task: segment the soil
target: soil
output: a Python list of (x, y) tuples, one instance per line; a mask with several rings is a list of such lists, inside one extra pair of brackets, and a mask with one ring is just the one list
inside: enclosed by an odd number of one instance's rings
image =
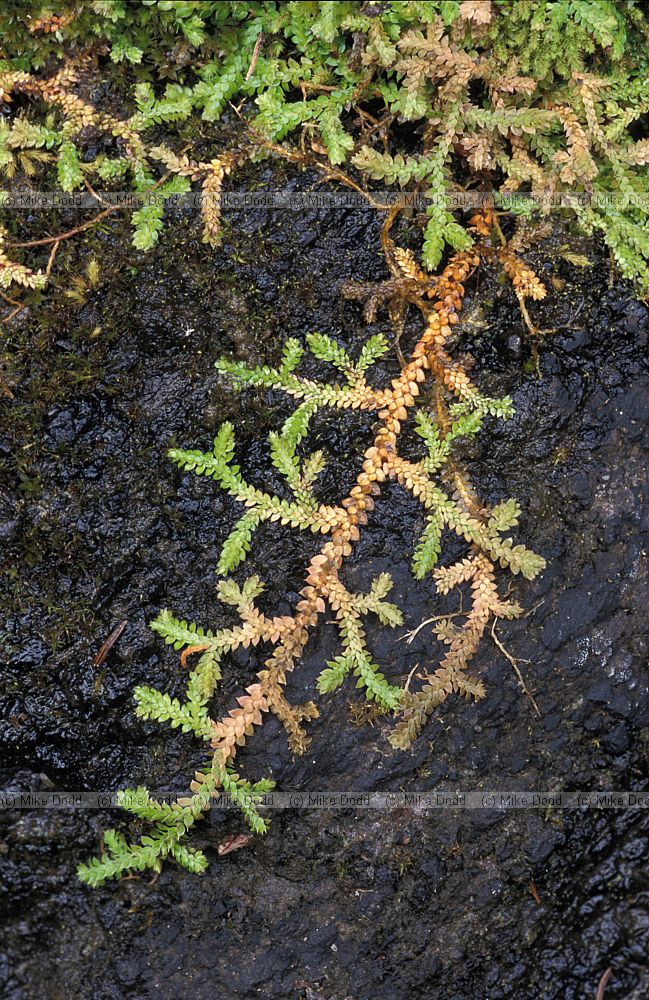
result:
[[(9, 331), (3, 376), (14, 396), (2, 400), (0, 531), (3, 550), (2, 782), (4, 790), (107, 789), (144, 784), (153, 790), (183, 789), (202, 756), (195, 739), (135, 718), (131, 692), (138, 683), (182, 692), (179, 658), (146, 627), (162, 606), (211, 628), (233, 620), (215, 596), (217, 554), (238, 512), (214, 482), (178, 472), (165, 455), (168, 446), (207, 447), (221, 420), (234, 421), (242, 469), (250, 480), (281, 493), (282, 481), (268, 461), (266, 438), (290, 410), (276, 393), (236, 392), (212, 367), (223, 354), (265, 364), (277, 359), (283, 339), (320, 329), (355, 351), (371, 332), (391, 332), (385, 313), (366, 328), (360, 305), (339, 295), (343, 281), (384, 278), (376, 217), (361, 208), (307, 212), (230, 210), (223, 248), (209, 252), (193, 214), (177, 208), (159, 247), (145, 255), (128, 249), (128, 230), (117, 218), (68, 253), (75, 274), (95, 255), (101, 266), (100, 284), (76, 301), (60, 291)], [(208, 873), (196, 877), (169, 863), (160, 874), (87, 889), (76, 879), (76, 865), (97, 852), (101, 830), (112, 825), (137, 834), (121, 812), (42, 810), (0, 812), (3, 940), (0, 981), (7, 999), (235, 998), (501, 1000), (593, 1000), (604, 969), (613, 968), (605, 1000), (649, 997), (649, 881), (646, 867), (649, 815), (646, 810), (486, 809), (274, 812), (268, 835), (221, 859), (216, 846), (243, 826), (235, 813), (217, 812), (191, 838), (210, 858)], [(275, 720), (268, 721), (238, 759), (247, 777), (271, 776), (282, 790), (647, 789), (649, 757), (646, 537), (649, 509), (646, 485), (647, 310), (612, 273), (600, 245), (559, 228), (527, 253), (551, 292), (530, 310), (540, 329), (538, 372), (512, 289), (488, 269), (472, 278), (455, 354), (471, 354), (474, 377), (486, 393), (513, 395), (517, 415), (507, 422), (490, 421), (462, 455), (485, 502), (516, 496), (524, 509), (519, 538), (548, 560), (548, 568), (535, 582), (513, 581), (513, 593), (530, 615), (499, 626), (498, 636), (520, 668), (541, 712), (537, 716), (511, 665), (489, 638), (473, 664), (488, 693), (479, 704), (449, 698), (408, 753), (391, 750), (386, 718), (358, 726), (354, 684), (322, 699), (307, 755), (294, 759)], [(409, 645), (399, 637), (446, 608), (431, 582), (414, 582), (408, 565), (424, 517), (411, 498), (388, 486), (345, 572), (348, 583), (361, 591), (378, 572), (390, 570), (407, 625), (395, 631), (368, 624), (369, 642), (389, 678), (403, 683), (415, 664), (428, 665), (439, 650), (427, 627)], [(314, 539), (269, 524), (260, 530), (238, 580), (256, 571), (268, 585), (261, 606), (287, 614), (295, 604)], [(318, 492), (328, 502), (345, 495), (372, 434), (372, 418), (332, 412), (318, 417), (308, 443), (328, 455)], [(289, 687), (292, 701), (306, 701), (337, 637), (327, 624), (314, 635)], [(217, 717), (254, 675), (261, 654), (243, 652), (229, 662), (212, 713)], [(256, 167), (258, 183), (308, 189), (316, 178)], [(102, 668), (92, 658), (118, 621), (129, 625)], [(392, 351), (374, 378), (392, 378), (399, 365)], [(589, 257), (591, 267), (578, 267), (562, 257), (565, 247)], [(406, 354), (419, 326), (413, 315), (400, 344)], [(461, 545), (447, 538), (444, 559), (460, 554)]]

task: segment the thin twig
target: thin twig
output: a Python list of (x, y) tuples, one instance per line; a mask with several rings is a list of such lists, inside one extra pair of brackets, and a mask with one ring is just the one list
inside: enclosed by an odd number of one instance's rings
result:
[(13, 299), (7, 295), (0, 291), (0, 297), (6, 302), (14, 306), (23, 306), (19, 301)]
[(14, 248), (29, 248), (39, 246), (49, 245), (70, 238), (87, 229), (93, 226), (103, 218), (124, 206), (114, 205), (104, 210), (90, 220), (88, 220), (71, 230), (53, 237), (46, 237), (35, 240), (12, 243), (8, 245)]
[(7, 316), (3, 318), (2, 323), (6, 324), (10, 323), (12, 319), (22, 311), (26, 307), (26, 303), (19, 303), (13, 311)]
[(598, 985), (595, 1000), (604, 1000), (605, 989), (612, 975), (613, 969), (612, 967), (608, 967), (602, 975)]
[(251, 61), (245, 77), (246, 82), (251, 77), (254, 71), (262, 44), (264, 39), (264, 33), (260, 31), (255, 44)]
[[(539, 338), (544, 335), (556, 333), (556, 329), (539, 329), (535, 327), (529, 315), (525, 302), (524, 297), (520, 292), (516, 291), (516, 295), (518, 300), (520, 310), (528, 330), (532, 337)], [(534, 349), (536, 350), (535, 346), (533, 345)]]
[(499, 238), (501, 245), (505, 246), (507, 242), (497, 218), (497, 213), (494, 213), (493, 218), (493, 226)]
[(304, 81), (300, 81), (299, 85), (304, 101), (308, 100), (306, 94), (308, 90), (315, 92), (333, 92), (339, 89), (337, 86), (321, 85)]
[[(377, 201), (372, 197), (371, 193), (355, 182), (342, 171), (338, 169), (333, 169), (315, 160), (311, 164), (325, 173), (325, 180), (335, 180), (347, 187), (359, 193), (367, 200), (371, 207), (378, 211), (387, 211), (392, 207), (384, 204)], [(399, 211), (404, 206), (397, 206)]]
[(404, 687), (404, 692), (408, 691), (410, 682), (413, 676), (415, 671), (418, 667), (420, 663), (416, 663), (413, 667), (409, 674)]
[[(521, 672), (518, 666), (518, 662), (506, 649), (496, 635), (495, 629), (496, 627), (496, 621), (494, 620), (491, 631), (492, 638), (497, 647), (509, 662), (513, 668), (518, 678), (521, 688), (530, 701), (537, 715), (541, 718), (541, 713), (533, 696), (527, 687)], [(529, 662), (526, 659), (519, 662)]]
[(102, 206), (107, 207), (107, 203), (96, 192), (87, 179), (88, 178), (84, 178), (84, 184), (87, 189), (94, 199)]
[(377, 202), (368, 191), (355, 182), (343, 172), (319, 161), (304, 150), (298, 153), (279, 144), (273, 143), (256, 130), (250, 122), (243, 118), (239, 108), (230, 103), (230, 107), (240, 119), (257, 144), (261, 145), (285, 159), (299, 163), (304, 167), (308, 166), (320, 170), (324, 175), (324, 180), (335, 180), (361, 194), (373, 208), (379, 211), (387, 211), (394, 207)]
[(128, 624), (128, 619), (124, 619), (111, 633), (106, 641), (102, 645), (93, 660), (93, 666), (100, 666), (105, 660), (113, 646), (115, 645), (125, 630)]
[(410, 645), (420, 630), (426, 626), (435, 622), (460, 616), (464, 613), (462, 610), (455, 612), (449, 612), (448, 614), (438, 615), (423, 621), (413, 630), (400, 637), (398, 641), (405, 641)]
[(396, 335), (394, 344), (395, 352), (396, 352), (400, 367), (402, 371), (406, 367), (407, 363), (406, 359), (401, 349), (400, 342), (403, 330), (400, 333)]
[[(6, 245), (14, 248), (27, 248), (48, 245), (66, 240), (95, 225), (105, 217), (114, 212), (123, 209), (124, 205), (117, 204), (108, 206), (108, 207), (91, 219), (68, 231), (51, 237), (46, 237), (35, 240), (20, 242), (14, 242)], [(168, 172), (153, 185), (139, 193), (143, 194), (148, 194), (163, 184), (172, 172)]]
[(54, 261), (60, 245), (60, 240), (57, 240), (52, 246), (49, 257), (48, 262), (45, 273), (46, 277), (50, 277), (51, 272)]

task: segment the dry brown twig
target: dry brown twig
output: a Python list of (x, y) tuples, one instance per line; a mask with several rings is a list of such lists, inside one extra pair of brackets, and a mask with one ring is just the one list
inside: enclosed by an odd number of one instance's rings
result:
[(607, 968), (601, 977), (598, 985), (595, 1000), (604, 1000), (605, 992), (607, 986), (611, 978), (613, 971), (613, 966)]
[[(12, 242), (5, 244), (11, 248), (28, 248), (49, 245), (55, 243), (59, 243), (73, 237), (95, 225), (110, 214), (123, 209), (123, 205), (116, 204), (109, 206), (91, 219), (66, 232), (51, 236), (29, 241)], [(168, 172), (156, 182), (141, 193), (143, 195), (150, 193), (158, 188), (168, 180), (170, 176)]]
[(252, 58), (245, 77), (246, 81), (250, 79), (254, 71), (264, 39), (264, 33), (260, 32), (257, 38), (253, 51)]
[(529, 660), (518, 658), (514, 658), (500, 641), (496, 634), (496, 619), (492, 624), (491, 635), (493, 640), (497, 647), (511, 665), (517, 676), (521, 688), (530, 701), (537, 715), (541, 718), (541, 713), (537, 704), (533, 696), (527, 687), (521, 672), (518, 666), (519, 662), (529, 663)]

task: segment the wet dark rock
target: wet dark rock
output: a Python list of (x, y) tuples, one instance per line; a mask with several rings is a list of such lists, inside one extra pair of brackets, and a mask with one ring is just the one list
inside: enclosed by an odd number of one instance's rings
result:
[(649, 311), (645, 305), (640, 302), (630, 302), (626, 307), (622, 319), (622, 323), (623, 327), (627, 332), (635, 334), (645, 333), (643, 340), (638, 340), (638, 344), (646, 343), (646, 335), (649, 324)]
[(551, 830), (543, 830), (528, 847), (526, 857), (530, 864), (536, 865), (544, 861), (549, 857), (564, 838), (562, 832), (549, 829)]
[(470, 825), (479, 831), (487, 830), (503, 821), (504, 815), (500, 812), (494, 809), (475, 809), (470, 811), (469, 818)]
[(556, 650), (566, 642), (577, 635), (584, 634), (590, 624), (596, 621), (600, 611), (607, 601), (607, 595), (604, 589), (592, 593), (581, 588), (577, 591), (569, 591), (559, 596), (556, 602), (556, 612), (549, 620), (543, 631), (542, 640), (547, 649)]
[[(183, 791), (202, 754), (192, 739), (134, 716), (132, 688), (142, 683), (182, 692), (179, 658), (145, 626), (163, 606), (212, 628), (235, 620), (215, 598), (217, 554), (239, 511), (212, 481), (181, 473), (165, 457), (169, 445), (207, 448), (223, 419), (236, 424), (242, 470), (257, 485), (282, 489), (266, 455), (266, 436), (290, 411), (275, 393), (235, 393), (213, 368), (221, 355), (275, 363), (280, 340), (318, 330), (334, 333), (353, 353), (367, 336), (360, 305), (339, 297), (342, 281), (385, 278), (377, 247), (380, 221), (367, 210), (299, 214), (240, 210), (229, 215), (229, 239), (213, 257), (196, 238), (174, 247), (172, 231), (134, 273), (122, 267), (93, 303), (103, 337), (88, 341), (69, 303), (53, 307), (50, 335), (22, 359), (15, 404), (7, 408), (2, 461), (26, 454), (41, 491), (33, 496), (9, 482), (10, 505), (0, 507), (3, 559), (12, 571), (4, 586), (1, 775), (6, 791), (49, 787), (107, 789), (140, 783)], [(0, 982), (7, 997), (77, 996), (95, 1000), (157, 997), (394, 1000), (435, 997), (441, 1000), (578, 1000), (593, 996), (603, 968), (615, 966), (605, 1000), (642, 996), (649, 934), (643, 861), (649, 836), (647, 810), (389, 810), (307, 811), (273, 812), (270, 834), (226, 858), (217, 858), (217, 844), (242, 827), (230, 810), (215, 811), (194, 837), (211, 864), (201, 879), (169, 865), (154, 885), (146, 878), (87, 891), (74, 878), (77, 862), (97, 852), (100, 830), (115, 825), (132, 837), (138, 830), (116, 811), (0, 811), (3, 936)], [(539, 718), (498, 648), (485, 642), (473, 665), (488, 689), (479, 705), (449, 698), (409, 754), (391, 751), (387, 723), (352, 726), (347, 703), (359, 697), (351, 684), (319, 702), (322, 715), (309, 726), (312, 743), (304, 757), (294, 758), (274, 717), (237, 759), (247, 777), (270, 775), (286, 790), (639, 788), (647, 786), (649, 711), (646, 658), (647, 415), (646, 309), (620, 284), (609, 290), (607, 257), (589, 243), (595, 267), (577, 275), (566, 269), (567, 290), (531, 306), (536, 324), (560, 331), (540, 342), (541, 378), (523, 364), (530, 350), (514, 296), (486, 273), (468, 286), (468, 310), (480, 306), (491, 329), (459, 328), (458, 349), (475, 357), (473, 376), (490, 394), (512, 394), (517, 412), (507, 424), (491, 420), (465, 455), (478, 490), (490, 503), (515, 495), (523, 506), (521, 538), (549, 560), (546, 572), (535, 582), (513, 581), (513, 594), (532, 614), (497, 628), (541, 709)], [(424, 520), (411, 499), (390, 486), (345, 572), (360, 591), (377, 572), (391, 571), (408, 629), (445, 610), (430, 581), (414, 582), (409, 569), (413, 541)], [(314, 538), (265, 525), (238, 580), (256, 571), (268, 585), (260, 606), (284, 614), (295, 608)], [(325, 449), (329, 462), (319, 487), (329, 503), (354, 481), (358, 450), (371, 440), (372, 418), (324, 413), (307, 444)], [(415, 663), (428, 668), (437, 652), (427, 628), (409, 645), (369, 621), (369, 642), (389, 676), (403, 681)], [(338, 648), (329, 625), (314, 635), (288, 686), (294, 703), (313, 698), (317, 675)], [(257, 648), (230, 658), (213, 708), (216, 715), (250, 682), (264, 658)], [(115, 624), (126, 617), (130, 626), (100, 669), (91, 660)], [(100, 233), (107, 274), (130, 238), (126, 226), (122, 241)], [(554, 259), (558, 235), (529, 254), (541, 271)], [(396, 375), (397, 361), (390, 354), (376, 382)], [(92, 375), (70, 381), (71, 356)], [(419, 326), (409, 321), (401, 345), (406, 353)], [(288, 180), (295, 191), (315, 180), (302, 174)], [(462, 555), (463, 545), (449, 537), (445, 555)], [(372, 332), (391, 330), (381, 313)]]
[(587, 690), (586, 696), (590, 701), (598, 702), (609, 703), (612, 696), (612, 688), (611, 684), (605, 681), (600, 681)]
[(15, 537), (19, 524), (19, 519), (15, 517), (2, 517), (0, 514), (0, 541), (9, 542)]
[(580, 330), (568, 331), (560, 336), (559, 342), (562, 349), (569, 352), (582, 348), (590, 342), (591, 338), (591, 332), (585, 328)]
[(623, 690), (617, 690), (609, 703), (609, 708), (612, 713), (627, 718), (631, 715), (633, 704), (631, 697)]
[(616, 754), (624, 753), (629, 748), (629, 738), (628, 727), (624, 722), (620, 722), (605, 735), (602, 741), (603, 746), (610, 752)]

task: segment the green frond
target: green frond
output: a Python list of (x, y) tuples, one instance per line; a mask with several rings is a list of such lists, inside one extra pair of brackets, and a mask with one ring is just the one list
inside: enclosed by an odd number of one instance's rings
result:
[(58, 155), (57, 164), (57, 171), (58, 181), (63, 191), (67, 192), (71, 192), (79, 188), (83, 182), (83, 171), (79, 160), (77, 148), (70, 140), (61, 144)]
[(202, 69), (200, 74), (203, 78), (195, 87), (193, 93), (193, 100), (197, 107), (202, 108), (202, 117), (207, 121), (217, 121), (220, 116), (227, 101), (231, 99), (243, 84), (247, 57), (243, 49), (236, 48), (234, 52), (229, 53), (225, 59), (215, 63), (209, 64)]
[(314, 399), (309, 399), (302, 403), (285, 421), (282, 428), (282, 436), (296, 445), (305, 437), (308, 432), (310, 419), (314, 415), (318, 408), (318, 401)]
[(507, 568), (515, 575), (520, 574), (529, 580), (534, 579), (546, 566), (546, 560), (521, 544), (514, 545), (512, 539), (508, 538), (502, 541), (498, 540), (492, 541), (489, 547), (490, 552), (503, 568)]
[(416, 424), (415, 431), (425, 442), (428, 452), (426, 463), (427, 470), (431, 472), (437, 471), (442, 466), (448, 455), (448, 448), (440, 436), (438, 426), (436, 422), (429, 413), (424, 410), (418, 410), (415, 414), (415, 420)]
[(272, 432), (269, 435), (270, 451), (272, 463), (282, 474), (286, 479), (288, 483), (292, 487), (299, 483), (300, 477), (300, 464), (299, 459), (295, 452), (295, 441), (280, 433)]
[(140, 819), (152, 823), (170, 825), (191, 825), (190, 813), (185, 814), (185, 810), (177, 803), (170, 804), (164, 801), (159, 801), (152, 798), (147, 788), (142, 785), (135, 788), (128, 788), (121, 790), (117, 793), (117, 805), (121, 808)]
[(245, 580), (244, 584), (240, 586), (232, 579), (221, 580), (217, 585), (217, 596), (222, 603), (236, 607), (240, 611), (253, 605), (255, 598), (263, 593), (265, 586), (257, 575), (252, 575)]
[[(448, 431), (444, 436), (445, 443), (450, 446), (450, 444), (460, 437), (468, 437), (475, 436), (480, 430), (483, 423), (484, 411), (478, 409), (460, 416), (454, 421)], [(506, 400), (499, 400), (498, 403), (502, 404), (501, 413), (509, 412), (507, 408), (507, 402), (512, 403), (507, 396)]]
[(353, 672), (357, 678), (356, 688), (364, 689), (367, 700), (374, 700), (383, 707), (395, 711), (401, 702), (402, 689), (389, 684), (377, 666), (373, 664), (367, 654), (359, 654), (353, 655), (348, 653), (340, 655), (327, 663), (327, 668), (319, 675), (317, 683), (318, 689), (321, 694), (331, 693), (340, 687), (348, 673)]
[[(241, 780), (238, 775), (226, 769), (222, 777), (223, 789), (235, 804), (239, 807), (246, 821), (254, 833), (261, 834), (266, 833), (268, 829), (268, 824), (259, 814), (255, 806), (256, 802), (263, 793), (256, 790), (247, 782)], [(264, 786), (264, 790), (269, 790), (273, 783), (267, 781)]]
[(206, 475), (221, 478), (228, 474), (228, 460), (218, 455), (206, 453), (196, 450), (190, 450), (173, 448), (168, 451), (169, 458), (177, 464), (183, 471), (194, 472), (198, 475)]
[(444, 234), (446, 223), (441, 224), (439, 219), (436, 214), (428, 223), (424, 232), (424, 237), (422, 249), (422, 261), (425, 267), (430, 271), (436, 270), (440, 263), (443, 255), (445, 243)]
[(307, 342), (310, 350), (313, 355), (320, 360), (328, 362), (332, 364), (341, 371), (346, 372), (352, 368), (353, 364), (347, 352), (334, 340), (325, 334), (319, 333), (307, 334)]
[(266, 513), (257, 509), (251, 509), (242, 515), (233, 529), (224, 542), (221, 551), (217, 564), (216, 570), (219, 575), (226, 575), (232, 571), (245, 560), (250, 550), (252, 536), (255, 530), (263, 520), (270, 516), (270, 513)]
[(323, 384), (295, 375), (288, 365), (283, 362), (279, 369), (274, 369), (267, 366), (252, 368), (241, 362), (222, 359), (214, 364), (218, 370), (232, 379), (236, 387), (240, 388), (246, 385), (254, 387), (263, 387), (282, 390), (297, 398), (303, 398), (310, 405), (303, 411), (303, 415), (311, 415), (319, 405), (336, 405), (340, 391), (337, 387)]
[(355, 144), (352, 135), (346, 132), (340, 118), (342, 106), (338, 107), (327, 105), (318, 116), (316, 120), (331, 163), (335, 165), (344, 163), (349, 153), (353, 149)]
[(182, 705), (176, 698), (172, 698), (167, 694), (146, 686), (137, 686), (134, 691), (134, 696), (136, 703), (136, 715), (141, 718), (162, 723), (168, 722), (172, 728), (180, 728), (185, 733), (193, 732), (199, 739), (209, 740), (213, 734), (213, 728), (208, 718), (204, 704), (196, 702), (188, 702)]
[(361, 656), (356, 658), (354, 673), (358, 678), (356, 688), (364, 688), (366, 699), (376, 701), (381, 707), (393, 711), (397, 711), (400, 705), (403, 693), (402, 688), (389, 684), (384, 675), (374, 663), (368, 658)]
[(250, 786), (253, 795), (258, 796), (262, 796), (272, 791), (276, 786), (276, 782), (270, 779), (262, 778)]
[(502, 533), (517, 525), (521, 512), (520, 506), (516, 500), (509, 499), (496, 505), (493, 509), (489, 518), (488, 525), (489, 530), (494, 533)]
[(213, 443), (213, 453), (215, 457), (228, 464), (234, 455), (235, 444), (234, 429), (231, 423), (225, 421), (220, 427)]
[[(237, 465), (232, 464), (234, 456), (234, 433), (231, 423), (223, 424), (214, 442), (213, 454), (171, 448), (168, 454), (183, 470), (210, 476), (247, 508), (224, 543), (216, 570), (223, 575), (232, 571), (246, 558), (254, 531), (262, 521), (270, 520), (302, 530), (319, 531), (329, 520), (330, 508), (319, 507), (311, 495), (309, 485), (300, 474), (299, 461), (294, 453), (295, 443), (309, 416), (308, 411), (303, 416), (302, 425), (298, 420), (289, 426), (289, 433), (271, 434), (270, 439), (274, 463), (286, 475), (296, 498), (294, 503), (283, 500), (249, 485), (243, 478)], [(310, 473), (321, 464), (318, 457)]]
[(299, 390), (302, 384), (292, 373), (292, 371), (284, 366), (280, 369), (274, 369), (267, 366), (250, 367), (243, 362), (221, 359), (215, 363), (215, 368), (220, 372), (229, 376), (239, 386), (247, 385), (252, 387), (281, 388), (294, 388)]
[[(175, 822), (170, 825), (163, 824), (153, 828), (150, 835), (142, 835), (140, 844), (130, 846), (121, 835), (112, 829), (104, 833), (104, 854), (78, 866), (77, 871), (78, 877), (88, 885), (95, 887), (110, 879), (121, 877), (125, 874), (150, 870), (158, 873), (161, 869), (161, 862), (171, 854), (182, 864), (184, 859), (189, 857), (191, 866), (188, 870), (198, 872), (203, 871), (206, 866), (199, 861), (202, 855), (198, 852), (178, 850), (181, 838), (185, 835), (187, 828), (184, 824)], [(135, 812), (133, 805), (126, 804), (124, 808), (130, 812)]]
[(364, 595), (354, 595), (345, 591), (344, 599), (337, 598), (335, 602), (337, 623), (344, 652), (327, 663), (327, 668), (321, 672), (317, 681), (319, 693), (329, 693), (338, 688), (350, 671), (357, 679), (356, 687), (365, 689), (365, 696), (368, 701), (374, 700), (384, 708), (394, 710), (400, 704), (402, 689), (391, 685), (373, 662), (367, 648), (364, 631), (360, 622), (360, 615), (373, 611), (384, 624), (396, 626), (403, 623), (399, 608), (382, 600), (392, 587), (392, 581), (389, 574), (382, 574), (374, 580), (369, 593)]
[(624, 21), (619, 16), (614, 4), (608, 0), (572, 0), (569, 4), (570, 14), (574, 17), (575, 21), (587, 30), (602, 48), (611, 48), (617, 58), (624, 49), (625, 36), (624, 29)]
[(394, 604), (384, 600), (393, 587), (393, 582), (389, 573), (382, 573), (372, 581), (370, 591), (366, 594), (356, 595), (356, 609), (361, 615), (371, 612), (377, 615), (382, 624), (391, 627), (395, 627), (403, 624), (403, 616), (401, 610)]
[(362, 347), (358, 360), (354, 366), (356, 371), (362, 374), (391, 348), (386, 338), (380, 333), (369, 338)]
[(143, 82), (136, 85), (135, 90), (135, 96), (138, 112), (131, 118), (129, 123), (132, 128), (139, 131), (149, 128), (152, 124), (160, 124), (164, 122), (181, 121), (189, 117), (193, 109), (193, 97), (191, 89), (175, 84), (167, 85), (164, 95), (157, 101), (150, 83)]
[(129, 164), (127, 160), (123, 158), (119, 158), (115, 159), (107, 157), (102, 157), (97, 162), (97, 173), (100, 178), (105, 181), (109, 181), (123, 179), (128, 172), (129, 168)]
[[(481, 408), (471, 410), (464, 404), (460, 404), (451, 409), (451, 414), (455, 419), (447, 432), (441, 436), (437, 425), (431, 415), (421, 410), (416, 413), (415, 417), (417, 425), (416, 432), (426, 443), (428, 454), (422, 461), (422, 467), (431, 474), (441, 469), (450, 455), (452, 443), (459, 437), (468, 436), (474, 436), (481, 428), (485, 410)], [(504, 405), (500, 412), (507, 412)]]
[(314, 452), (304, 460), (302, 467), (301, 484), (303, 489), (309, 490), (317, 477), (324, 469), (326, 465), (326, 461), (322, 450)]
[(391, 627), (396, 627), (403, 624), (403, 615), (399, 607), (391, 602), (381, 601), (375, 601), (368, 605), (368, 610), (376, 614), (382, 624)]
[[(187, 178), (179, 177), (174, 177), (157, 190), (155, 198), (146, 199), (142, 207), (133, 212), (132, 218), (133, 234), (132, 244), (137, 249), (146, 251), (156, 245), (164, 225), (163, 221), (164, 211), (164, 199), (190, 190), (190, 183)], [(144, 189), (152, 187), (153, 180), (147, 176), (141, 185)]]
[(197, 820), (201, 818), (209, 807), (211, 797), (228, 776), (216, 754), (207, 768), (195, 776), (201, 779), (200, 790), (189, 798), (169, 804), (154, 801), (146, 788), (126, 789), (118, 793), (118, 803), (124, 810), (149, 824), (150, 832), (141, 837), (140, 844), (130, 846), (121, 834), (113, 830), (104, 833), (104, 853), (77, 867), (77, 873), (80, 879), (88, 885), (95, 887), (112, 878), (118, 878), (128, 873), (150, 870), (160, 872), (162, 860), (170, 856), (192, 872), (199, 873), (205, 870), (206, 862), (201, 852), (186, 848), (181, 841)]
[(192, 874), (201, 874), (205, 872), (208, 866), (208, 861), (204, 854), (200, 850), (190, 848), (181, 843), (171, 845), (170, 852), (174, 859), (184, 868)]
[(212, 698), (222, 676), (220, 663), (223, 650), (216, 648), (212, 648), (204, 651), (198, 659), (194, 668), (189, 675), (186, 691), (188, 702), (207, 705)]
[[(179, 651), (184, 647), (208, 647), (201, 650), (201, 655), (189, 675), (187, 687), (187, 697), (190, 705), (181, 706), (189, 714), (187, 718), (182, 714), (178, 716), (181, 724), (187, 723), (202, 739), (204, 732), (201, 720), (204, 714), (200, 707), (206, 705), (211, 698), (221, 677), (220, 659), (224, 651), (232, 647), (236, 639), (228, 629), (214, 635), (211, 630), (204, 630), (193, 623), (188, 623), (175, 618), (168, 610), (162, 610), (149, 627), (162, 636), (167, 644), (173, 645), (175, 650)], [(159, 721), (168, 721), (172, 716), (168, 714), (170, 706), (159, 692), (146, 688), (138, 688), (142, 696), (142, 706), (147, 705), (148, 717), (159, 717), (154, 713), (162, 711), (166, 717)], [(175, 711), (176, 705), (170, 707)], [(157, 701), (160, 696), (163, 700)]]
[(423, 579), (436, 565), (441, 552), (441, 534), (444, 522), (436, 512), (429, 516), (426, 527), (421, 535), (413, 556), (412, 569), (413, 574), (416, 579)]
[(477, 392), (471, 399), (471, 405), (475, 407), (479, 414), (486, 414), (503, 419), (510, 419), (514, 414), (513, 400), (508, 396), (497, 399), (486, 397)]
[(279, 371), (281, 375), (285, 376), (293, 372), (298, 366), (303, 356), (304, 352), (298, 340), (294, 338), (289, 338), (284, 345)]
[(331, 693), (341, 686), (346, 676), (353, 666), (349, 658), (343, 654), (330, 661), (327, 661), (327, 667), (320, 674), (317, 680), (317, 685), (318, 691), (322, 694)]
[(391, 575), (387, 572), (383, 572), (373, 579), (368, 597), (375, 601), (382, 601), (392, 589), (394, 585)]
[(173, 645), (175, 650), (179, 651), (185, 646), (194, 645), (206, 638), (213, 639), (213, 634), (211, 630), (206, 631), (192, 623), (176, 618), (169, 610), (163, 609), (159, 613), (155, 620), (150, 623), (149, 627), (163, 637), (166, 644)]
[(161, 859), (167, 855), (170, 849), (170, 837), (147, 838), (147, 842), (140, 845), (127, 845), (117, 841), (115, 837), (110, 836), (115, 831), (105, 831), (104, 836), (105, 852), (99, 857), (92, 858), (88, 862), (79, 864), (77, 868), (77, 874), (80, 880), (94, 889), (108, 880), (122, 877), (123, 875), (134, 872), (142, 872), (148, 869), (159, 872), (161, 868)]

